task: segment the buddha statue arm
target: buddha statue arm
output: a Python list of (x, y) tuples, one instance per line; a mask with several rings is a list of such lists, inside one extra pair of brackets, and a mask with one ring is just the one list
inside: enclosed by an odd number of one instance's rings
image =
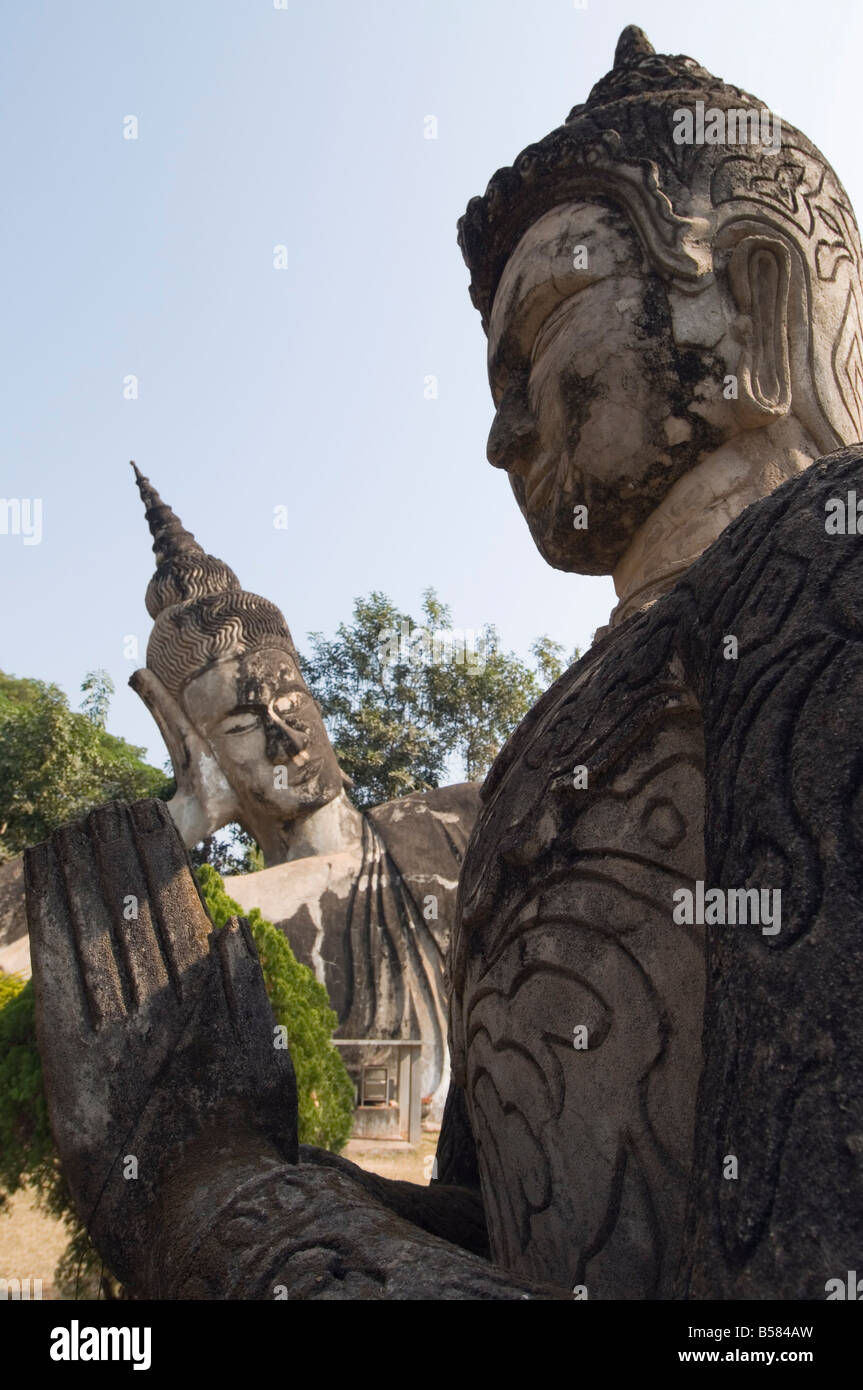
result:
[(202, 1136), (165, 1183), (154, 1225), (155, 1241), (147, 1256), (147, 1296), (163, 1299), (328, 1299), (462, 1299), (495, 1300), (566, 1298), (566, 1292), (519, 1279), (429, 1232), (423, 1197), (438, 1197), (444, 1207), (447, 1194), (417, 1187), (400, 1214), (397, 1186), (327, 1154), (301, 1152), (299, 1164), (287, 1164), (261, 1134), (233, 1133), (216, 1129)]
[[(684, 656), (705, 717), (707, 791), (705, 889), (721, 888), (729, 905), (725, 925), (708, 925), (708, 988), (686, 1260), (681, 1280), (682, 1295), (701, 1299), (824, 1298), (827, 1281), (858, 1268), (863, 1239), (863, 829), (860, 812), (863, 763), (863, 536), (829, 533), (831, 515), (856, 514), (856, 497), (863, 497), (863, 458), (857, 445), (830, 456), (748, 509), (698, 562), (668, 602), (679, 603)], [(755, 890), (760, 922), (731, 925), (732, 890)]]
[(163, 803), (147, 800), (128, 806), (113, 802), (26, 853), (25, 865), (40, 1048), (51, 1123), (61, 1163), (80, 1214), (108, 1266), (135, 1296), (165, 1298), (455, 1297), (493, 1299), (566, 1296), (496, 1270), (483, 1258), (440, 1237), (451, 1236), (484, 1250), (481, 1206), (473, 1192), (388, 1182), (332, 1155), (298, 1147), (295, 1079), (288, 1053), (274, 1046), (274, 1028), (255, 946), (245, 923), (236, 919), (216, 932), (205, 911), (176, 829)]
[(231, 822), (239, 813), (235, 794), (224, 775), (211, 746), (196, 730), (177, 701), (154, 672), (145, 667), (134, 672), (128, 682), (145, 704), (155, 719), (169, 752), (177, 783), (176, 793), (169, 803), (169, 809), (186, 847), (190, 848), (217, 829)]

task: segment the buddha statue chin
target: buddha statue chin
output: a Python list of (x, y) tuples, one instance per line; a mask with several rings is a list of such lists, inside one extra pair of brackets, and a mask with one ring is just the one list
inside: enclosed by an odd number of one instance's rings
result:
[[(164, 1297), (271, 1297), (274, 1282), (296, 1297), (572, 1298), (572, 1287), (588, 1298), (823, 1298), (827, 1280), (854, 1266), (863, 1236), (863, 1168), (853, 1161), (863, 1129), (863, 1058), (857, 1022), (863, 1002), (863, 902), (858, 807), (863, 695), (859, 601), (863, 562), (856, 537), (829, 534), (824, 519), (832, 497), (863, 493), (863, 446), (841, 448), (861, 437), (861, 243), (846, 194), (821, 154), (785, 122), (780, 147), (677, 146), (674, 113), (700, 100), (723, 111), (762, 105), (684, 57), (657, 55), (639, 29), (622, 33), (612, 69), (560, 127), (499, 172), (461, 220), (459, 237), (486, 332), (495, 415), (487, 454), (505, 472), (540, 553), (559, 570), (613, 574), (620, 603), (590, 651), (549, 690), (511, 738), (490, 772), (462, 871), (449, 957), (451, 1086), (431, 1188), (384, 1183), (333, 1157), (296, 1150), (264, 1112), (247, 1118), (235, 1142), (209, 1118), (172, 1168), (168, 1144), (151, 1146), (158, 1190), (147, 1209), (148, 1257), (136, 1228), (116, 1248), (123, 1183), (106, 1181), (98, 1133), (75, 1139), (72, 1097), (47, 1077), (58, 1144), (75, 1175), (88, 1160), (110, 1212), (90, 1228), (139, 1293)], [(44, 1035), (88, 1045), (93, 1027), (51, 983), (50, 966), (72, 931), (52, 887), (60, 860), (70, 891), (70, 849), (59, 840), (27, 860)], [(776, 935), (726, 918), (675, 919), (675, 896), (700, 884), (722, 893), (779, 890), (783, 917)], [(240, 1231), (232, 1213), (253, 1174), (258, 1185)], [(160, 828), (149, 858), (169, 854), (172, 834)], [(189, 917), (162, 914), (179, 938)], [(223, 1227), (243, 1255), (241, 1277)], [(99, 850), (98, 824), (82, 836)], [(218, 1155), (219, 1191), (207, 1180)]]

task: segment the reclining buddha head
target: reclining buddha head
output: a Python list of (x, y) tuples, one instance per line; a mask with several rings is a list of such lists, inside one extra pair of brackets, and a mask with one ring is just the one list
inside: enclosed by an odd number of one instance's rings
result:
[(238, 821), (259, 841), (269, 862), (277, 855), (278, 831), (339, 797), (344, 780), (317, 706), (302, 677), (297, 653), (282, 613), (268, 600), (243, 590), (235, 574), (220, 560), (207, 554), (136, 468), (135, 472), (154, 542), (157, 567), (146, 592), (146, 607), (155, 622), (147, 649), (146, 671), (135, 672), (131, 682), (156, 717), (171, 755), (179, 791), (171, 809), (188, 845), (230, 821)]

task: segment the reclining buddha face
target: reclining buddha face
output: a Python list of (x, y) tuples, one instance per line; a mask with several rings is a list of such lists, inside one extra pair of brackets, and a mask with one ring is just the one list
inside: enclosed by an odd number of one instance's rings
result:
[(188, 716), (212, 748), (222, 770), (243, 805), (257, 817), (263, 813), (280, 822), (319, 808), (339, 794), (343, 779), (318, 708), (302, 678), (295, 658), (283, 647), (267, 646), (216, 663), (186, 686), (181, 700)]
[[(679, 477), (738, 428), (722, 398), (723, 377), (729, 369), (726, 346), (678, 348), (673, 337), (667, 290), (663, 279), (650, 267), (632, 224), (613, 203), (600, 200), (568, 203), (545, 214), (528, 229), (508, 261), (494, 298), (489, 327), (489, 377), (497, 412), (488, 441), (488, 461), (505, 470), (541, 555), (556, 568), (590, 574), (611, 573), (639, 528)], [(587, 527), (577, 526), (575, 508), (587, 506)]]

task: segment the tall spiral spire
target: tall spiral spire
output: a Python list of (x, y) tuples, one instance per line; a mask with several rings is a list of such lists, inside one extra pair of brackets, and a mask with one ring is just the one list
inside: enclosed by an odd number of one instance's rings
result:
[(133, 462), (135, 476), (153, 541), (157, 567), (147, 589), (145, 603), (154, 624), (147, 651), (147, 665), (175, 696), (214, 661), (266, 644), (287, 650), (296, 661), (296, 652), (289, 629), (279, 609), (263, 597), (244, 591), (237, 576), (224, 562), (205, 551)]
[(221, 560), (206, 553), (148, 480), (132, 462), (138, 488), (146, 509), (145, 514), (152, 536), (157, 568), (148, 586), (145, 602), (150, 616), (155, 619), (166, 609), (179, 603), (230, 590), (241, 590), (240, 582), (232, 570)]
[(635, 66), (642, 58), (655, 56), (655, 49), (642, 29), (634, 25), (630, 25), (625, 27), (621, 33), (616, 46), (614, 57), (613, 68), (618, 70)]
[(148, 478), (141, 473), (134, 461), (131, 461), (140, 495), (145, 507), (145, 514), (154, 542), (153, 547), (158, 566), (182, 553), (205, 554), (194, 536), (184, 528), (180, 520), (168, 505), (164, 503)]

